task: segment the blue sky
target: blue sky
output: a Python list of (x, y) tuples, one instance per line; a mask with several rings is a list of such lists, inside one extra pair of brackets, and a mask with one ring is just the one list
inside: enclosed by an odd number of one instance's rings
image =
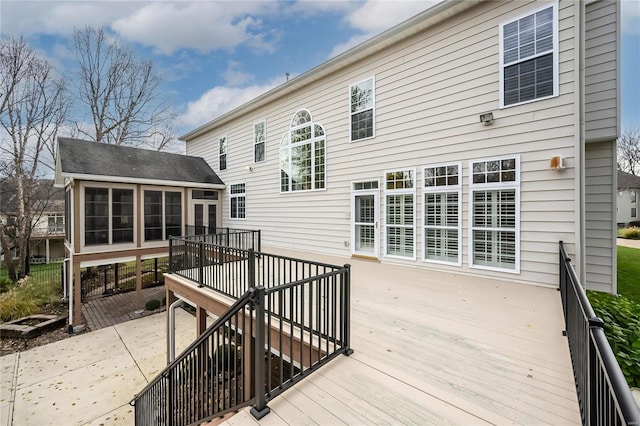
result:
[[(62, 73), (66, 73), (71, 65), (70, 39), (74, 29), (88, 25), (105, 28), (111, 37), (133, 48), (141, 57), (152, 59), (165, 79), (163, 88), (177, 116), (175, 127), (179, 135), (199, 126), (285, 81), (285, 74), (298, 75), (343, 51), (437, 3), (437, 1), (270, 1), (162, 1), (150, 2), (116, 1), (22, 1), (1, 0), (0, 5), (0, 31), (2, 35), (25, 36), (29, 42), (54, 63)], [(622, 0), (623, 17), (622, 58), (622, 129), (640, 126), (640, 0)]]

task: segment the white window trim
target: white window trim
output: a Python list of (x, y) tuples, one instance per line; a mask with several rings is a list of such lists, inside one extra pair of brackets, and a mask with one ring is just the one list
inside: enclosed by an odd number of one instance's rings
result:
[[(229, 140), (226, 134), (222, 135), (217, 138), (218, 142), (217, 146), (218, 150), (218, 170), (223, 171), (228, 169), (228, 154)], [(225, 141), (225, 149), (224, 153), (225, 157), (225, 167), (223, 170), (221, 167), (221, 160), (220, 162), (221, 157), (220, 148), (220, 143), (223, 138)]]
[[(278, 185), (280, 195), (290, 195), (304, 193), (323, 191), (327, 190), (328, 163), (327, 161), (328, 145), (327, 141), (328, 137), (325, 127), (320, 122), (316, 122), (309, 110), (305, 108), (301, 108), (296, 110), (289, 122), (289, 128), (284, 132), (289, 134), (289, 154), (291, 154), (291, 147), (310, 143), (312, 148), (311, 165), (312, 188), (307, 190), (292, 190), (292, 184), (291, 177), (289, 177), (288, 187), (289, 191), (282, 191), (280, 162), (282, 150), (282, 140), (283, 135), (280, 139), (278, 150)], [(291, 144), (291, 132), (304, 127), (309, 123), (300, 124), (295, 127), (291, 126), (294, 116), (303, 111), (307, 112), (310, 116), (312, 125), (311, 130), (313, 135), (315, 135), (315, 125), (319, 125), (324, 131), (324, 174), (324, 188), (315, 188), (315, 167), (316, 163), (315, 150), (315, 145), (316, 137), (314, 136), (307, 142), (299, 142), (295, 144)], [(289, 170), (291, 170), (291, 155), (289, 155)]]
[[(380, 179), (374, 178), (369, 179), (364, 179), (355, 181), (351, 181), (350, 187), (351, 193), (350, 211), (354, 214), (355, 210), (354, 199), (354, 195), (365, 194), (375, 194), (374, 198), (377, 202), (376, 208), (378, 212), (377, 219), (378, 220), (375, 224), (375, 231), (378, 238), (374, 238), (375, 243), (374, 250), (374, 255), (377, 259), (379, 255), (380, 243), (380, 231), (379, 226), (380, 218), (379, 203), (381, 187), (380, 186)], [(355, 224), (355, 217), (353, 217), (350, 224), (351, 254), (357, 254), (355, 249), (356, 247)], [(377, 188), (363, 189), (355, 189), (355, 184), (360, 183), (367, 183), (370, 182), (377, 182)]]
[[(168, 239), (166, 236), (166, 213), (165, 209), (166, 197), (166, 192), (180, 192), (181, 208), (181, 229), (184, 234), (185, 222), (185, 200), (183, 188), (145, 186), (141, 188), (141, 206), (142, 212), (141, 219), (141, 237), (142, 243), (145, 247), (162, 246), (166, 246)], [(162, 193), (162, 240), (153, 240), (147, 241), (145, 238), (145, 213), (144, 192), (147, 191), (158, 191)]]
[[(548, 99), (559, 96), (559, 30), (558, 3), (556, 1), (522, 14), (509, 20), (504, 22), (499, 25), (499, 108), (503, 109)], [(552, 53), (554, 73), (553, 90), (553, 94), (548, 96), (511, 104), (507, 105), (504, 104), (504, 72), (505, 66), (504, 62), (503, 29), (506, 25), (523, 18), (537, 13), (550, 7), (553, 7), (553, 53)], [(533, 55), (530, 59), (543, 55)]]
[[(246, 182), (237, 182), (229, 184), (228, 189), (229, 187), (229, 213), (228, 218), (231, 220), (235, 220), (246, 221), (246, 211), (247, 191), (247, 187)], [(245, 201), (245, 217), (242, 218), (236, 217), (235, 218), (231, 216), (232, 211), (231, 206), (231, 199), (234, 198), (241, 198), (239, 197), (244, 197)], [(232, 186), (237, 185), (241, 185), (243, 184), (245, 185), (245, 189), (244, 193), (232, 194), (231, 189)]]
[[(263, 163), (267, 161), (267, 129), (266, 118), (253, 124), (253, 160), (254, 164)], [(256, 125), (260, 125), (258, 124), (263, 124), (264, 126), (264, 159), (260, 161), (256, 161), (255, 152), (255, 146), (257, 145), (256, 138)]]
[[(113, 184), (102, 182), (81, 182), (80, 185), (80, 239), (81, 251), (86, 253), (91, 252), (98, 252), (137, 248), (137, 239), (138, 225), (137, 221), (138, 213), (137, 191), (135, 185), (119, 184)], [(97, 188), (108, 189), (109, 204), (108, 240), (109, 242), (105, 244), (86, 245), (85, 240), (86, 227), (85, 226), (85, 188)], [(122, 243), (112, 243), (112, 222), (113, 218), (112, 203), (112, 189), (128, 189), (133, 190), (133, 216), (134, 220), (133, 227), (133, 241)], [(72, 221), (72, 233), (74, 232)]]
[[(375, 75), (364, 79), (349, 85), (348, 99), (349, 125), (349, 142), (358, 142), (367, 140), (375, 138), (376, 134), (376, 84)], [(352, 87), (368, 81), (368, 80), (372, 80), (373, 103), (372, 112), (372, 125), (373, 127), (372, 136), (365, 138), (353, 140), (352, 137), (352, 117), (354, 113), (351, 112), (351, 93)]]
[[(520, 164), (520, 154), (509, 155), (474, 159), (468, 161), (468, 177), (469, 181), (468, 202), (468, 246), (469, 268), (494, 271), (513, 274), (520, 274), (520, 256), (521, 252), (520, 241), (520, 175), (521, 171)], [(473, 232), (476, 228), (473, 225), (473, 194), (475, 190), (491, 190), (493, 189), (515, 189), (515, 202), (516, 208), (514, 233), (515, 231), (515, 269), (509, 269), (473, 264)], [(516, 166), (515, 178), (515, 182), (502, 182), (473, 184), (473, 163), (477, 162), (494, 161), (500, 161), (506, 159), (515, 159)]]
[[(422, 262), (449, 265), (462, 266), (462, 259), (463, 255), (462, 248), (462, 177), (463, 171), (462, 166), (462, 162), (450, 162), (448, 163), (442, 163), (426, 165), (422, 167), (422, 188), (423, 192), (422, 203), (422, 211), (423, 219), (422, 228), (423, 232), (422, 239)], [(456, 262), (428, 259), (426, 257), (426, 241), (425, 243), (427, 225), (424, 219), (425, 212), (424, 209), (427, 194), (436, 193), (450, 193), (455, 191), (458, 195), (458, 261)], [(424, 181), (426, 175), (425, 170), (429, 168), (440, 167), (446, 167), (449, 166), (458, 166), (458, 185), (450, 185), (430, 187), (425, 186)]]
[[(408, 168), (401, 168), (384, 171), (384, 176), (382, 180), (382, 186), (384, 191), (383, 196), (384, 201), (383, 202), (382, 220), (383, 226), (383, 239), (382, 243), (383, 249), (383, 258), (410, 260), (416, 261), (416, 238), (418, 218), (417, 217), (417, 199), (416, 176), (416, 168), (406, 167)], [(413, 227), (413, 254), (411, 257), (394, 255), (387, 254), (387, 227), (392, 225), (387, 225), (386, 221), (387, 213), (386, 207), (387, 205), (387, 195), (404, 195), (407, 194), (413, 194), (413, 216), (414, 220)], [(386, 177), (387, 173), (401, 172), (402, 171), (412, 171), (413, 175), (413, 188), (393, 189), (386, 189)]]

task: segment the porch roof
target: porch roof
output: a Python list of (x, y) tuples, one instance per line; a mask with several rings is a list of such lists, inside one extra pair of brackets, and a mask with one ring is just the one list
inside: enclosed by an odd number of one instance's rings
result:
[(63, 185), (65, 178), (70, 178), (114, 182), (140, 183), (162, 185), (200, 187), (223, 189), (225, 185), (203, 158), (199, 157), (108, 144), (61, 137), (57, 139), (59, 147), (56, 168), (56, 185)]

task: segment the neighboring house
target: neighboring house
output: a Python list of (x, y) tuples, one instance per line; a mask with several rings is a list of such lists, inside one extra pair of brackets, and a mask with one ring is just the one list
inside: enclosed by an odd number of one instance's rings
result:
[(638, 214), (638, 200), (640, 193), (640, 176), (636, 176), (631, 174), (619, 171), (617, 173), (617, 212), (616, 219), (619, 226), (625, 226), (632, 222), (636, 222), (640, 221)]
[[(62, 262), (65, 254), (64, 249), (64, 190), (52, 187), (53, 182), (49, 180), (38, 180), (33, 194), (32, 207), (33, 214), (29, 254), (31, 264)], [(0, 185), (0, 222), (5, 223), (13, 221), (18, 214), (17, 201), (17, 194), (15, 183), (9, 179), (3, 179)], [(16, 257), (15, 248), (12, 255)], [(4, 252), (1, 257), (4, 261)]]
[(80, 324), (81, 298), (81, 268), (133, 261), (137, 261), (137, 307), (143, 308), (140, 291), (142, 287), (141, 260), (168, 256), (168, 237), (184, 235), (187, 224), (215, 226), (215, 221), (220, 220), (218, 191), (224, 188), (223, 183), (202, 158), (58, 137), (58, 159), (56, 165), (56, 185), (64, 188), (67, 221), (65, 245), (66, 256), (70, 263), (68, 280), (74, 325)]
[(615, 207), (616, 139), (619, 134), (620, 46), (619, 1), (468, 1), (446, 0), (389, 30), (182, 136), (188, 154), (205, 158), (227, 185), (220, 198), (223, 226), (261, 230), (263, 246), (365, 258), (429, 270), (433, 269), (533, 285), (558, 286), (558, 241), (563, 240), (586, 287), (616, 294)]

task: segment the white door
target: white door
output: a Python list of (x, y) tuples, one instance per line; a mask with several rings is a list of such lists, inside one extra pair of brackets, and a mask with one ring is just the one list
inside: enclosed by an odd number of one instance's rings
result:
[[(356, 189), (362, 187), (361, 183), (354, 184), (354, 189), (352, 193), (352, 253), (372, 257), (378, 257), (379, 249), (379, 237), (380, 233), (378, 228), (379, 218), (379, 192), (377, 188), (377, 182), (375, 182), (375, 189), (370, 187), (374, 185), (365, 185), (366, 189)], [(374, 182), (367, 182), (371, 184)]]
[(217, 223), (217, 204), (204, 201), (193, 201), (193, 213), (194, 235), (204, 235), (216, 233)]

